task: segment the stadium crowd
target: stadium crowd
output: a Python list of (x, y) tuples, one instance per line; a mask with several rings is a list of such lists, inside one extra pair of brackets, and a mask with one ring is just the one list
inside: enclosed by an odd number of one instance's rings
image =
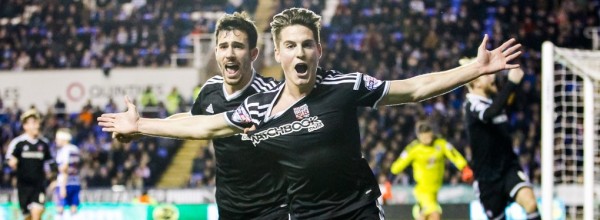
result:
[[(584, 37), (583, 28), (600, 25), (600, 1), (517, 1), (509, 0), (487, 1), (480, 0), (468, 1), (432, 1), (424, 0), (402, 1), (375, 1), (351, 0), (341, 2), (323, 36), (328, 52), (324, 53), (321, 64), (326, 69), (335, 68), (343, 72), (362, 72), (372, 74), (379, 79), (401, 79), (424, 73), (455, 67), (461, 57), (474, 56), (483, 33), (490, 34), (493, 47), (504, 40), (514, 37), (523, 45), (523, 55), (520, 61), (526, 75), (517, 93), (510, 99), (509, 116), (514, 142), (513, 149), (517, 154), (521, 165), (534, 184), (540, 184), (540, 149), (541, 43), (548, 40), (554, 42), (557, 46), (575, 48), (591, 48), (591, 40)], [(390, 182), (407, 184), (413, 181), (406, 175), (395, 177), (389, 173), (390, 165), (406, 145), (415, 138), (414, 123), (425, 118), (437, 125), (437, 133), (452, 142), (469, 161), (472, 156), (465, 129), (462, 106), (467, 91), (464, 87), (422, 103), (363, 111), (361, 119), (364, 152), (376, 175), (385, 176)], [(459, 173), (454, 169), (447, 169), (445, 183), (456, 184), (460, 179)], [(499, 80), (506, 80), (506, 74), (500, 74)]]
[(252, 0), (236, 7), (225, 1), (208, 1), (188, 0), (175, 2), (166, 0), (154, 1), (112, 1), (108, 0), (90, 1), (31, 1), (9, 0), (0, 2), (0, 19), (5, 19), (0, 26), (0, 70), (48, 69), (63, 68), (101, 68), (147, 66), (154, 67), (169, 66), (171, 53), (191, 53), (191, 42), (187, 36), (191, 33), (212, 33), (217, 18), (193, 17), (191, 12), (198, 11), (231, 11), (252, 7)]
[[(510, 115), (514, 146), (524, 170), (535, 185), (540, 183), (540, 50), (542, 41), (550, 40), (559, 46), (577, 48), (590, 48), (591, 41), (583, 36), (583, 28), (600, 25), (600, 0), (530, 1), (504, 0), (443, 1), (423, 0), (400, 1), (365, 0), (341, 0), (336, 9), (330, 23), (323, 28), (322, 45), (327, 48), (321, 59), (321, 65), (326, 69), (335, 69), (345, 72), (364, 72), (381, 79), (402, 79), (424, 73), (455, 67), (461, 57), (474, 56), (483, 33), (489, 33), (494, 47), (503, 40), (513, 37), (523, 44), (523, 54), (520, 62), (526, 74), (518, 92), (510, 100)], [(31, 1), (9, 0), (0, 2), (0, 19), (18, 17), (29, 22), (0, 24), (0, 70), (13, 70), (59, 68), (90, 68), (138, 66), (155, 67), (169, 65), (171, 53), (188, 52), (191, 47), (186, 37), (190, 33), (211, 33), (215, 22), (209, 19), (191, 20), (190, 11), (231, 11), (256, 8), (257, 1), (245, 1), (238, 6), (222, 1), (179, 1), (176, 5), (167, 0), (149, 1), (131, 1), (132, 8), (121, 7), (129, 1), (97, 1), (99, 5), (93, 10), (83, 1)], [(179, 145), (171, 140), (148, 138), (128, 144), (120, 144), (98, 129), (94, 119), (101, 113), (119, 111), (110, 105), (104, 107), (89, 105), (76, 114), (63, 114), (64, 104), (58, 99), (56, 107), (45, 112), (43, 132), (50, 139), (58, 127), (70, 127), (74, 133), (74, 142), (82, 149), (85, 161), (82, 171), (86, 187), (102, 187), (119, 184), (137, 187), (153, 185)], [(378, 179), (396, 184), (412, 184), (411, 175), (392, 176), (389, 171), (391, 164), (406, 145), (415, 138), (414, 123), (425, 118), (435, 123), (437, 133), (455, 145), (468, 161), (471, 156), (461, 108), (467, 89), (459, 88), (447, 94), (422, 103), (382, 108), (377, 110), (365, 109), (359, 113), (364, 153)], [(190, 187), (214, 185), (214, 159), (210, 150), (201, 148), (194, 162)], [(22, 111), (0, 101), (0, 143), (3, 155), (10, 139), (18, 135), (20, 127), (18, 117)], [(321, 13), (326, 1), (306, 1), (280, 0), (280, 8), (305, 7)], [(448, 169), (444, 183), (457, 184), (461, 178), (455, 169)], [(10, 187), (12, 182), (5, 166), (1, 171), (0, 187)], [(159, 117), (166, 116), (164, 111), (157, 111)]]

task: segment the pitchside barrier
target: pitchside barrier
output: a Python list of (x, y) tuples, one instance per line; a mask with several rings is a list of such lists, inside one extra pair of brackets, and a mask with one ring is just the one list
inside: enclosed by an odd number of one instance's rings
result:
[[(205, 188), (201, 189), (150, 189), (149, 194), (159, 203), (155, 205), (134, 204), (130, 202), (139, 194), (139, 190), (86, 189), (82, 191), (81, 197), (83, 202), (76, 219), (93, 220), (127, 220), (132, 219), (139, 220), (162, 219), (176, 219), (185, 220), (189, 219), (200, 220), (214, 220), (218, 219), (217, 207), (214, 203), (214, 189)], [(443, 217), (448, 220), (469, 219), (483, 220), (487, 219), (484, 212), (476, 198), (471, 187), (467, 185), (460, 185), (456, 186), (445, 186), (440, 190), (438, 198), (443, 209)], [(412, 186), (393, 186), (392, 191), (392, 199), (388, 200), (383, 207), (387, 219), (412, 219), (413, 207), (416, 201), (412, 193)], [(19, 208), (16, 201), (16, 190), (0, 190), (0, 220), (21, 220)], [(559, 200), (554, 200), (553, 218), (547, 218), (554, 220), (565, 220), (565, 204)], [(525, 212), (517, 205), (513, 204), (506, 209), (507, 219), (521, 219)], [(56, 220), (55, 206), (48, 202), (44, 220)], [(539, 194), (537, 186), (533, 191)]]

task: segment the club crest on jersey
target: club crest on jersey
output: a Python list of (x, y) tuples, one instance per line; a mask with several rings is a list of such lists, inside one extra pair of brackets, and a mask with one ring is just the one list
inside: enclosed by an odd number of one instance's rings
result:
[(233, 112), (232, 119), (235, 123), (246, 124), (251, 123), (252, 121), (250, 116), (243, 106), (240, 106)]
[(372, 91), (376, 89), (383, 83), (382, 81), (368, 75), (363, 75), (363, 79), (365, 87), (370, 91)]
[(305, 103), (303, 106), (297, 107), (293, 109), (296, 117), (298, 119), (302, 119), (310, 116), (309, 110), (307, 105)]
[(40, 144), (41, 145), (37, 145), (37, 150), (39, 151), (43, 151), (43, 146)]

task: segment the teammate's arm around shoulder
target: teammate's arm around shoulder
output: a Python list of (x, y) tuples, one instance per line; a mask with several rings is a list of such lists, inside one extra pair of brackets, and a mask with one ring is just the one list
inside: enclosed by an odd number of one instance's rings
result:
[(140, 118), (134, 105), (126, 98), (126, 103), (128, 107), (127, 112), (108, 114), (104, 114), (97, 119), (104, 132), (115, 132), (125, 134), (140, 134), (173, 138), (192, 139), (209, 139), (228, 136), (242, 132), (242, 130), (228, 123), (225, 118), (225, 113), (207, 116), (202, 115), (178, 118), (176, 119), (158, 119)]
[(422, 101), (448, 92), (482, 75), (494, 73), (500, 70), (518, 68), (519, 64), (509, 64), (509, 62), (517, 57), (522, 53), (519, 50), (520, 44), (513, 45), (516, 40), (510, 39), (497, 48), (491, 51), (486, 49), (488, 38), (486, 34), (478, 50), (478, 54), (476, 60), (468, 64), (464, 65), (445, 71), (437, 72), (416, 76), (408, 79), (391, 81), (389, 92), (379, 104), (382, 105), (394, 105), (406, 103)]

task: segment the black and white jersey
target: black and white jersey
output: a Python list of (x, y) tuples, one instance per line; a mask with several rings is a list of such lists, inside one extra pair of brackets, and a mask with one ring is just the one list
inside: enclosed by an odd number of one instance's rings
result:
[(227, 112), (226, 119), (231, 125), (241, 128), (256, 125), (256, 130), (249, 133), (247, 138), (257, 147), (276, 153), (283, 168), (289, 186), (287, 191), (290, 201), (292, 219), (319, 219), (339, 216), (371, 203), (380, 196), (379, 187), (367, 162), (362, 156), (361, 151), (357, 115), (357, 106), (375, 106), (386, 95), (389, 88), (389, 82), (384, 82), (360, 73), (341, 74), (335, 71), (325, 71), (319, 68), (315, 87), (311, 92), (284, 111), (274, 115), (270, 112), (283, 89), (284, 84), (279, 85), (275, 90), (250, 96), (243, 104), (234, 111)]
[[(216, 196), (219, 213), (222, 219), (236, 219), (242, 216), (244, 219), (259, 218), (275, 210), (284, 208), (287, 217), (287, 204), (286, 187), (284, 183), (284, 179), (278, 164), (272, 153), (254, 147), (250, 141), (241, 141), (241, 134), (213, 140), (216, 160)], [(206, 81), (194, 103), (191, 111), (191, 115), (212, 115), (235, 109), (249, 96), (260, 92), (272, 89), (278, 84), (271, 78), (265, 78), (253, 72), (253, 79), (245, 88), (228, 96), (224, 89), (222, 76), (215, 76)]]
[(18, 159), (16, 174), (18, 183), (21, 186), (37, 186), (45, 184), (46, 177), (44, 167), (44, 163), (53, 161), (48, 142), (45, 138), (32, 139), (27, 134), (22, 134), (11, 141), (7, 153), (7, 159), (11, 157)]
[(508, 116), (502, 108), (494, 114), (486, 114), (494, 102), (487, 98), (473, 94), (467, 94), (467, 98), (464, 107), (467, 129), (473, 154), (471, 164), (475, 177), (479, 181), (494, 181), (499, 179), (503, 175), (505, 171), (514, 166), (519, 167), (518, 159), (512, 148), (512, 139), (509, 131)]

